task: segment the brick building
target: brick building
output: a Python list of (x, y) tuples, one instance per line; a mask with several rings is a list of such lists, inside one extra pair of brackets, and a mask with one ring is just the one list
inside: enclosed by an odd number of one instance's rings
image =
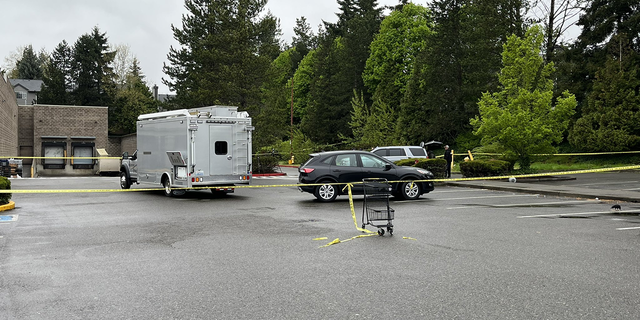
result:
[(0, 157), (7, 157), (16, 156), (18, 153), (18, 106), (16, 100), (16, 96), (12, 87), (3, 76), (0, 76)]
[[(50, 105), (33, 105), (29, 106), (19, 106), (19, 121), (18, 134), (20, 157), (93, 157), (97, 156), (96, 149), (101, 148), (108, 149), (108, 107), (100, 107), (70, 106)], [(88, 175), (96, 173), (96, 159), (35, 159), (32, 165), (34, 171), (37, 176), (70, 175)]]

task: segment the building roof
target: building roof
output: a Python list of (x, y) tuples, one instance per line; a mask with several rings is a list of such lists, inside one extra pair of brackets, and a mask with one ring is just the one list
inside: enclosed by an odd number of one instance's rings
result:
[(18, 79), (8, 79), (11, 84), (13, 88), (14, 88), (19, 85), (23, 87), (29, 91), (30, 92), (40, 92), (43, 82), (42, 80), (19, 79)]

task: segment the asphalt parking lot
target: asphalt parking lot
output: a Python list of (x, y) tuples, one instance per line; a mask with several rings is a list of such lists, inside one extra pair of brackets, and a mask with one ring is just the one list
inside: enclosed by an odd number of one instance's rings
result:
[[(0, 222), (0, 319), (471, 319), (640, 319), (639, 263), (640, 233), (640, 203), (443, 185), (416, 201), (391, 201), (396, 212), (394, 236), (360, 237), (346, 196), (333, 203), (318, 203), (311, 194), (297, 192), (295, 176), (254, 179), (253, 186), (279, 186), (236, 190), (235, 194), (219, 198), (206, 191), (191, 192), (181, 198), (167, 198), (160, 192), (32, 193), (12, 195), (17, 209), (0, 213), (11, 218)], [(13, 189), (119, 189), (117, 177), (51, 178), (12, 180)], [(362, 208), (362, 196), (355, 196), (354, 206), (359, 225)], [(616, 203), (621, 204), (623, 214), (609, 209)], [(324, 247), (336, 238), (344, 242)]]

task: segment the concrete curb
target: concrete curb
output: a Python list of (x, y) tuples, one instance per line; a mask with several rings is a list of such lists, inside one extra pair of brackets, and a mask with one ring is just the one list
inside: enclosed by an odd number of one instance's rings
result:
[(8, 204), (0, 205), (0, 212), (5, 211), (11, 210), (15, 209), (15, 202), (11, 201), (10, 200)]

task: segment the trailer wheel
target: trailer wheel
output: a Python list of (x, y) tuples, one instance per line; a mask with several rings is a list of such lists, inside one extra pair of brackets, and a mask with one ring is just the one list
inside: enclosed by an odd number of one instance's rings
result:
[(126, 172), (121, 172), (120, 175), (120, 183), (121, 189), (129, 189), (131, 185), (131, 184), (127, 175)]

